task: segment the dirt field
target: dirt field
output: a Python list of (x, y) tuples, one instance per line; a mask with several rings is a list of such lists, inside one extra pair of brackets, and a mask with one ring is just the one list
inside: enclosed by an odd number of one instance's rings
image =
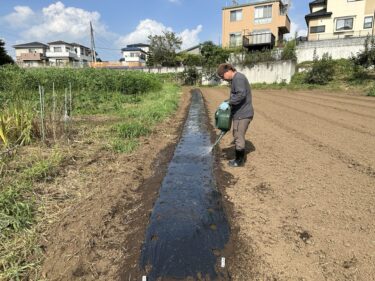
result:
[[(228, 201), (233, 203), (233, 221), (239, 229), (236, 254), (230, 263), (233, 280), (315, 280), (375, 280), (375, 102), (375, 98), (313, 92), (254, 91), (253, 96), (255, 111), (255, 116), (247, 135), (247, 162), (244, 168), (232, 169), (225, 164), (233, 155), (233, 149), (231, 145), (232, 136), (226, 136), (221, 143), (223, 170), (233, 175), (233, 179), (226, 189)], [(219, 104), (228, 97), (228, 89), (203, 89), (211, 117)]]
[[(225, 136), (218, 151), (220, 166), (216, 172), (220, 174), (218, 181), (226, 199), (228, 218), (232, 225), (234, 253), (226, 259), (233, 280), (291, 281), (314, 280), (375, 280), (375, 116), (375, 98), (310, 92), (254, 91), (255, 116), (247, 136), (247, 162), (244, 168), (232, 169), (225, 164), (233, 155), (230, 135)], [(150, 213), (167, 166), (179, 137), (189, 104), (189, 90), (185, 89), (177, 114), (155, 130), (150, 137), (142, 139), (142, 149), (132, 155), (121, 155), (95, 149), (84, 143), (75, 145), (76, 156), (49, 188), (71, 192), (55, 195), (70, 199), (60, 207), (59, 217), (51, 224), (43, 242), (45, 260), (42, 270), (44, 277), (50, 280), (140, 280), (141, 273), (138, 267), (139, 255)], [(203, 88), (203, 92), (210, 118), (219, 104), (228, 97), (228, 89), (218, 88)], [(80, 157), (80, 151), (85, 151), (85, 157)]]

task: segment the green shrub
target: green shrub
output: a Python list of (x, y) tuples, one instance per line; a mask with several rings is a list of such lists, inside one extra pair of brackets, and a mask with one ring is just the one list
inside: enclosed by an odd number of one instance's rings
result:
[(296, 42), (295, 40), (291, 40), (286, 43), (282, 51), (281, 56), (281, 60), (295, 60), (297, 59), (296, 52)]
[(311, 70), (308, 71), (305, 77), (305, 82), (309, 84), (315, 84), (324, 85), (333, 80), (333, 78), (335, 73), (335, 69), (334, 64), (330, 55), (326, 53), (324, 54), (320, 60), (315, 54), (314, 57), (314, 62), (313, 62)]
[(367, 93), (367, 96), (375, 97), (375, 85), (371, 87)]
[(353, 62), (357, 65), (367, 68), (374, 66), (375, 66), (375, 37), (370, 37), (368, 36), (365, 41), (364, 46), (364, 50), (360, 52), (354, 57), (352, 57)]
[(200, 82), (201, 78), (201, 74), (199, 72), (196, 67), (188, 67), (180, 74), (181, 80), (182, 80), (184, 85), (195, 85)]

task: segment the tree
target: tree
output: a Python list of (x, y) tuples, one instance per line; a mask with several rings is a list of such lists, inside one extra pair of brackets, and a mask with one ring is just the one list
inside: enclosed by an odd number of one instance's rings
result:
[(14, 63), (13, 59), (7, 53), (4, 46), (5, 46), (5, 42), (4, 41), (0, 39), (0, 65), (9, 64)]
[(201, 55), (185, 53), (181, 53), (176, 57), (178, 57), (178, 61), (180, 61), (183, 66), (193, 67), (193, 66), (197, 67), (198, 66), (202, 66), (202, 59), (203, 59)]
[(207, 41), (202, 44), (201, 53), (202, 57), (202, 61), (203, 71), (207, 78), (211, 78), (215, 76), (216, 75), (216, 71), (219, 64), (224, 63), (229, 59), (229, 52), (221, 47), (216, 45), (212, 42), (211, 41)]
[(150, 42), (150, 55), (148, 65), (151, 66), (177, 66), (179, 62), (175, 59), (177, 55), (175, 51), (180, 49), (182, 44), (182, 39), (176, 36), (176, 34), (172, 32), (163, 32), (163, 35), (151, 35), (148, 37)]

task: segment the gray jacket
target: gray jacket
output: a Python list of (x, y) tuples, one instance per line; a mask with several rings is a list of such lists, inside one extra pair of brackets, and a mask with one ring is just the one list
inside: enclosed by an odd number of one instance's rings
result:
[(229, 102), (231, 106), (232, 114), (233, 119), (239, 119), (252, 118), (254, 114), (254, 111), (252, 103), (252, 97), (250, 85), (245, 75), (241, 74), (243, 73), (236, 72), (232, 80), (231, 86), (231, 90)]

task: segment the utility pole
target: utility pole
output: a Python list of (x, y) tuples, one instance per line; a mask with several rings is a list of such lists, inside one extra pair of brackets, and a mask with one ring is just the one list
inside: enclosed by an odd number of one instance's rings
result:
[(90, 28), (91, 44), (91, 50), (93, 62), (96, 62), (96, 53), (95, 48), (94, 33), (91, 21), (90, 22)]

